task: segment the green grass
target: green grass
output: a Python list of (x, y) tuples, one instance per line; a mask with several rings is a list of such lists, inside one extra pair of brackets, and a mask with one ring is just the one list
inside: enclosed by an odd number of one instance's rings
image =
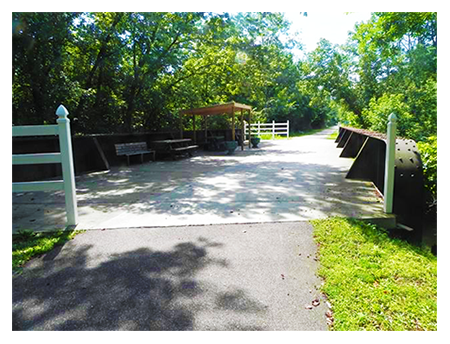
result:
[(12, 268), (14, 272), (19, 272), (24, 264), (32, 258), (43, 254), (51, 250), (57, 245), (61, 245), (72, 239), (78, 234), (82, 232), (78, 230), (50, 232), (34, 232), (29, 230), (25, 230), (18, 233), (14, 234), (12, 240)]
[[(272, 134), (262, 134), (259, 136), (261, 139), (262, 140), (272, 140)], [(278, 140), (279, 139), (287, 139), (289, 138), (285, 135), (275, 135), (274, 139)]]
[(319, 275), (325, 280), (322, 289), (331, 304), (334, 320), (330, 329), (343, 331), (354, 330), (437, 330), (437, 258), (431, 254), (429, 249), (416, 247), (402, 240), (390, 238), (384, 229), (351, 219), (331, 218), (324, 220), (312, 220), (315, 238), (318, 245), (320, 262)]
[(314, 129), (307, 131), (304, 132), (290, 133), (290, 137), (301, 137), (303, 136), (312, 135), (322, 131), (326, 129), (327, 128), (322, 128), (318, 129)]
[[(323, 128), (319, 129), (314, 129), (307, 131), (303, 132), (289, 133), (289, 138), (285, 135), (275, 135), (274, 139), (289, 139), (293, 137), (300, 137), (310, 135), (317, 133), (326, 129), (327, 128)], [(262, 139), (260, 140), (272, 140), (272, 134), (262, 134), (258, 136)], [(334, 139), (337, 137), (337, 133), (336, 132), (336, 136)]]
[(337, 131), (334, 132), (327, 137), (328, 139), (332, 140), (336, 140), (337, 137), (339, 132)]

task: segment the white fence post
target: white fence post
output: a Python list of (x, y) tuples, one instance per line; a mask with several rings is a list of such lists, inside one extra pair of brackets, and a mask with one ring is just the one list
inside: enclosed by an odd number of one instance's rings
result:
[(61, 104), (56, 111), (56, 115), (58, 116), (57, 123), (59, 127), (59, 139), (61, 155), (62, 173), (64, 182), (65, 198), (67, 218), (67, 223), (69, 226), (78, 224), (78, 216), (76, 194), (74, 171), (71, 137), (70, 126), (70, 121), (67, 116), (69, 111)]
[(384, 188), (384, 211), (389, 214), (393, 212), (393, 193), (394, 189), (395, 167), (395, 156), (396, 134), (396, 123), (397, 117), (393, 112), (388, 118), (387, 135), (387, 140), (385, 169)]
[(289, 120), (287, 120), (287, 138), (289, 138)]
[(275, 138), (275, 121), (273, 121), (272, 124), (272, 140), (276, 139)]
[(258, 137), (260, 137), (260, 121), (258, 121)]

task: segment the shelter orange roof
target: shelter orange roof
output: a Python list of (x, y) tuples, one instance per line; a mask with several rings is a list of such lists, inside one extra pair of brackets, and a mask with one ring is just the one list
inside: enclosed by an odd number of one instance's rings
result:
[(209, 115), (228, 114), (232, 114), (236, 111), (243, 110), (250, 110), (251, 112), (252, 107), (247, 105), (234, 102), (229, 102), (231, 103), (220, 104), (204, 107), (185, 110), (180, 111), (181, 114), (192, 115), (202, 115), (204, 116)]

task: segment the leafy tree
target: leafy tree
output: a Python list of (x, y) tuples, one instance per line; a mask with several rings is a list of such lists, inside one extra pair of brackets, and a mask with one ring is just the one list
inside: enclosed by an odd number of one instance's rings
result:
[(68, 52), (65, 48), (72, 38), (70, 32), (73, 21), (78, 14), (62, 13), (12, 13), (13, 25), (13, 124), (31, 124), (54, 123), (56, 106), (64, 99), (64, 95), (71, 84), (70, 76), (66, 74), (65, 63), (68, 57)]
[[(353, 52), (357, 54), (359, 81), (354, 89), (362, 102), (363, 113), (361, 122), (352, 124), (374, 129), (382, 130), (388, 114), (383, 110), (396, 109), (405, 121), (402, 134), (419, 141), (436, 133), (437, 127), (436, 96), (436, 76), (437, 46), (436, 13), (406, 13), (374, 13), (368, 23), (363, 23), (357, 26), (352, 38), (358, 48)], [(341, 118), (345, 121), (350, 118)]]
[(289, 24), (280, 13), (239, 13), (234, 15), (210, 13), (13, 13), (13, 124), (34, 124), (54, 122), (54, 110), (59, 103), (66, 104), (74, 119), (74, 130), (79, 133), (147, 131), (178, 127), (178, 109), (208, 105), (232, 100), (252, 105), (259, 120), (290, 121), (292, 130), (303, 130), (324, 125), (338, 120), (356, 126), (382, 131), (389, 111), (397, 111), (401, 117), (403, 134), (420, 141), (436, 133), (436, 56), (437, 46), (436, 13), (374, 13), (368, 23), (359, 23), (347, 46), (336, 46), (324, 40), (302, 61), (294, 62), (290, 49), (301, 45), (293, 38), (287, 39)]
[(436, 193), (436, 186), (437, 136), (437, 14), (432, 12), (382, 12), (374, 13), (368, 22), (357, 25), (352, 40), (354, 58), (358, 61), (357, 70), (360, 79), (355, 86), (355, 91), (362, 104), (361, 121), (356, 120), (357, 116), (351, 112), (342, 112), (339, 120), (358, 126), (378, 131), (385, 132), (387, 117), (391, 112), (395, 112), (399, 117), (399, 134), (417, 141), (425, 161), (425, 177), (427, 181), (427, 187), (431, 192)]

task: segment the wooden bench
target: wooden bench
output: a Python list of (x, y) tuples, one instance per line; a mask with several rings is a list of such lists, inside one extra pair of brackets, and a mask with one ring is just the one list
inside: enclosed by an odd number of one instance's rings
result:
[(130, 163), (129, 157), (133, 155), (140, 155), (141, 157), (141, 163), (143, 163), (143, 155), (146, 154), (153, 154), (153, 156), (152, 160), (155, 161), (155, 151), (153, 150), (148, 150), (146, 142), (136, 142), (134, 143), (115, 144), (115, 147), (117, 156), (121, 156), (125, 155), (127, 158), (127, 162), (129, 167)]

